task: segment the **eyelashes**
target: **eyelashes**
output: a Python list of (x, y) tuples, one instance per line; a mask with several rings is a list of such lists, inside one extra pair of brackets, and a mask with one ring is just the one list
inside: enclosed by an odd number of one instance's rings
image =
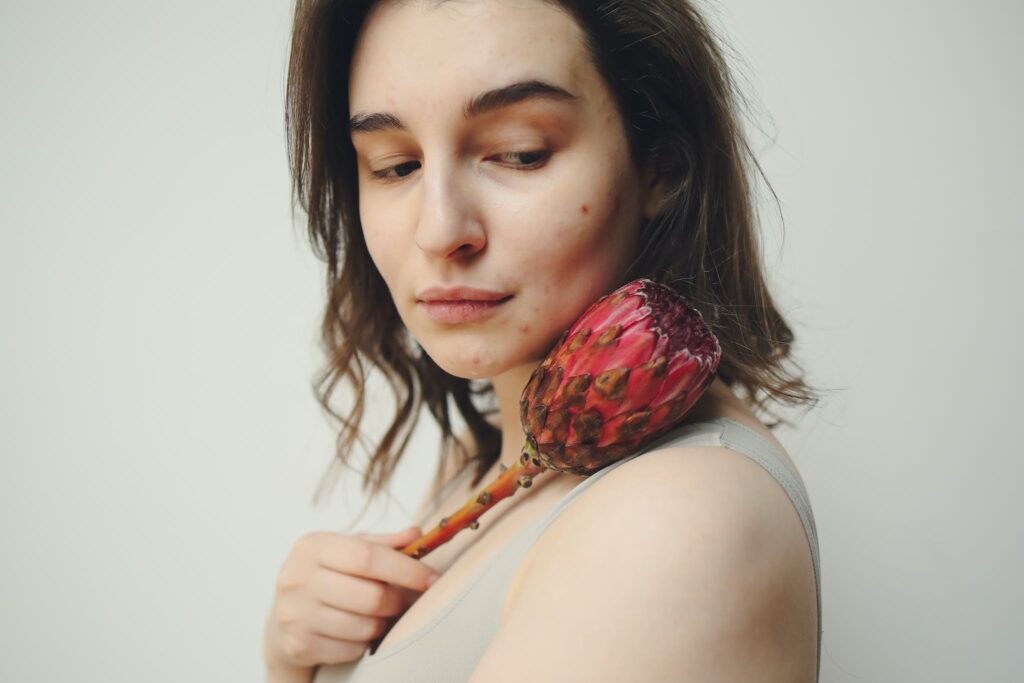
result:
[[(415, 169), (409, 167), (415, 164), (420, 164), (414, 160), (413, 162), (407, 162), (382, 169), (381, 170), (371, 171), (371, 175), (378, 179), (390, 182), (401, 179), (412, 173)], [(405, 169), (410, 169), (406, 172), (400, 172)], [(396, 176), (391, 175), (392, 172), (396, 172)]]
[[(507, 169), (519, 172), (538, 169), (544, 166), (552, 155), (550, 150), (530, 150), (528, 151), (516, 151), (500, 153), (487, 158), (487, 160), (498, 160), (519, 159), (518, 163), (514, 162), (501, 164)], [(382, 169), (369, 172), (374, 178), (386, 183), (399, 182), (411, 174), (422, 165), (420, 161), (409, 161)]]
[(535, 159), (531, 162), (525, 162), (518, 164), (514, 164), (512, 168), (521, 169), (531, 169), (543, 164), (550, 156), (550, 152), (543, 150), (536, 150), (532, 151), (522, 151), (501, 153), (495, 157), (505, 157), (516, 156), (520, 158), (526, 157)]

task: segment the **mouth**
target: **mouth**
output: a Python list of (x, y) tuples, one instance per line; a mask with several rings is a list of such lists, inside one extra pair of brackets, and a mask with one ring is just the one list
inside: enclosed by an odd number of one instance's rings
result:
[(442, 323), (453, 324), (472, 322), (484, 319), (494, 314), (508, 301), (513, 298), (511, 295), (500, 299), (492, 300), (474, 300), (470, 299), (421, 301), (419, 303), (430, 317)]

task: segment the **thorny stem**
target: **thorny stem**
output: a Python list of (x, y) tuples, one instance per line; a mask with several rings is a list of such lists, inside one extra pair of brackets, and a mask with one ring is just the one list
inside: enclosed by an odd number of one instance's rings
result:
[[(481, 492), (473, 497), (461, 508), (451, 516), (443, 518), (436, 527), (403, 548), (402, 552), (414, 558), (421, 558), (450, 540), (459, 532), (465, 528), (477, 529), (479, 524), (476, 520), (496, 504), (502, 500), (513, 495), (519, 487), (530, 488), (533, 477), (547, 469), (536, 457), (536, 449), (527, 441), (518, 460), (511, 466), (503, 470), (499, 476)], [(371, 654), (375, 653), (392, 625), (388, 625), (384, 632), (368, 645)]]
[(513, 495), (519, 487), (527, 488), (531, 485), (533, 477), (547, 470), (536, 456), (536, 452), (531, 444), (527, 441), (518, 460), (504, 471), (481, 492), (469, 499), (465, 505), (452, 515), (441, 519), (439, 525), (403, 548), (402, 552), (414, 558), (421, 558), (450, 540), (459, 532), (465, 528), (475, 529), (480, 525), (476, 520), (501, 500)]

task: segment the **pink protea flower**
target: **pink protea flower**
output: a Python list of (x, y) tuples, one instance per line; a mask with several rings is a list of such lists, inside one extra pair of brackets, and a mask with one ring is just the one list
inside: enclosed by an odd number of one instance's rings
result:
[(499, 501), (514, 494), (518, 487), (529, 488), (533, 476), (547, 469), (589, 475), (626, 456), (679, 423), (712, 382), (721, 356), (720, 345), (698, 311), (673, 289), (647, 279), (637, 279), (598, 299), (562, 336), (530, 378), (521, 396), (520, 415), (527, 439), (520, 459), (453, 515), (442, 519), (437, 527), (402, 549), (409, 556), (420, 558), (446, 542), (465, 527), (478, 527), (477, 519)]

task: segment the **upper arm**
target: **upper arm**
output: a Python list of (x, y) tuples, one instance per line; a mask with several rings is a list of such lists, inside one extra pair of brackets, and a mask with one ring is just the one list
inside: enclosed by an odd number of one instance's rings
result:
[(515, 597), (508, 603), (499, 630), (470, 681), (700, 681), (814, 681), (816, 647), (816, 600), (809, 548), (798, 515), (782, 488), (753, 461), (727, 448), (685, 446), (652, 451), (617, 468), (588, 489), (550, 525), (526, 558)]

